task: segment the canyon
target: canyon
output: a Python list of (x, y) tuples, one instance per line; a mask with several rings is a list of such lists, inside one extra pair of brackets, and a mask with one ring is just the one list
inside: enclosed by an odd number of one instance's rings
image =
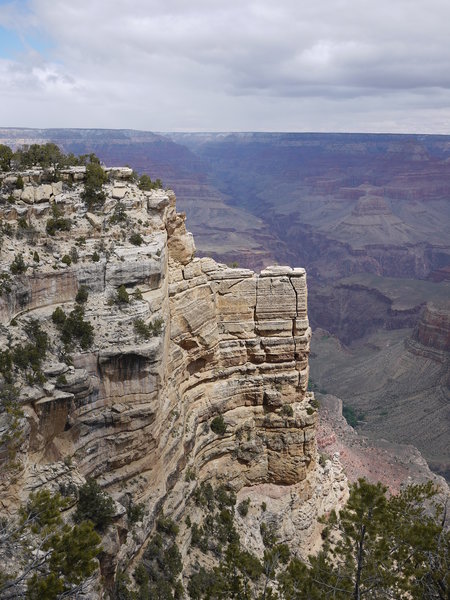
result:
[[(317, 344), (314, 355), (324, 352), (322, 363), (336, 359), (345, 373), (344, 404), (361, 404), (361, 415), (373, 405), (379, 413), (389, 413), (407, 387), (412, 404), (406, 401), (393, 410), (406, 419), (406, 427), (389, 426), (386, 419), (379, 418), (375, 434), (400, 442), (415, 443), (440, 473), (448, 474), (448, 456), (440, 456), (420, 434), (421, 406), (439, 407), (439, 427), (447, 436), (450, 428), (448, 409), (448, 375), (449, 355), (439, 335), (431, 334), (431, 326), (422, 327), (422, 314), (439, 309), (439, 323), (447, 322), (450, 311), (448, 298), (450, 253), (448, 234), (450, 224), (449, 177), (450, 137), (433, 135), (243, 133), (177, 133), (165, 134), (124, 130), (47, 130), (1, 129), (1, 141), (15, 145), (53, 140), (70, 152), (95, 152), (109, 165), (131, 164), (133, 168), (160, 178), (176, 191), (178, 206), (187, 213), (188, 228), (194, 233), (199, 255), (258, 270), (270, 264), (303, 265), (308, 271), (309, 315), (312, 328), (326, 331), (339, 340), (331, 357), (323, 344)], [(386, 385), (369, 391), (369, 403), (360, 379), (353, 377), (353, 359), (362, 353), (372, 358), (366, 362), (370, 377), (386, 381)], [(384, 346), (399, 347), (397, 358), (408, 356), (401, 362), (406, 384), (385, 374)], [(333, 368), (320, 368), (320, 356), (312, 360), (313, 378), (333, 394)], [(424, 344), (418, 349), (417, 336), (423, 341), (425, 334), (429, 369), (425, 369), (423, 382), (417, 376), (418, 354), (424, 355)], [(361, 420), (356, 427), (366, 433), (367, 426)], [(412, 330), (420, 326), (424, 330), (412, 337)]]

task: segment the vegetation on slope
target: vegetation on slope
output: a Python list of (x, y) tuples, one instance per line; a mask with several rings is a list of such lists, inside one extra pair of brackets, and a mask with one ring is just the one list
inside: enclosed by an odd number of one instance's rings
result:
[[(56, 600), (57, 598), (78, 597), (89, 579), (98, 569), (97, 558), (101, 551), (101, 539), (95, 528), (101, 530), (110, 523), (115, 512), (112, 498), (104, 493), (95, 481), (89, 480), (78, 489), (62, 490), (66, 495), (44, 489), (30, 495), (26, 504), (22, 507), (16, 520), (6, 519), (0, 520), (0, 555), (2, 559), (0, 570), (0, 596), (3, 600), (21, 598), (32, 600)], [(71, 524), (66, 514), (76, 503), (77, 507), (74, 517), (75, 524)]]
[[(131, 580), (122, 574), (116, 579), (115, 600), (149, 600), (153, 598), (168, 600), (185, 597), (183, 593), (193, 600), (239, 599), (244, 600), (319, 600), (326, 598), (341, 600), (354, 600), (386, 598), (409, 599), (448, 599), (450, 581), (449, 570), (450, 535), (446, 523), (445, 506), (436, 501), (437, 490), (430, 484), (407, 486), (399, 495), (388, 497), (385, 486), (371, 484), (362, 479), (351, 486), (349, 501), (339, 514), (333, 511), (324, 521), (323, 546), (319, 553), (304, 560), (290, 554), (293, 550), (280, 541), (272, 523), (262, 522), (261, 535), (265, 549), (261, 558), (244, 549), (234, 523), (236, 499), (232, 491), (223, 485), (214, 490), (210, 484), (199, 484), (193, 496), (194, 503), (203, 509), (203, 517), (200, 522), (186, 522), (191, 530), (191, 545), (190, 574), (184, 573), (187, 586), (184, 593), (181, 583), (182, 564), (175, 540), (179, 528), (168, 518), (159, 519), (157, 529), (144, 554), (144, 559), (133, 573), (136, 586), (131, 586)], [(248, 512), (238, 508), (239, 512), (244, 519)]]

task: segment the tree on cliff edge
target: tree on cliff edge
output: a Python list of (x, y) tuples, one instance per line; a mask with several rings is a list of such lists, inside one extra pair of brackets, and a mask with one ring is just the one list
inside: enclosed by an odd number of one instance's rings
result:
[(317, 556), (310, 558), (310, 569), (297, 559), (293, 560), (280, 578), (282, 597), (288, 600), (331, 598), (338, 600), (355, 600), (383, 598), (444, 599), (449, 598), (449, 552), (450, 538), (446, 523), (446, 507), (432, 502), (437, 492), (431, 483), (409, 486), (396, 496), (386, 497), (387, 489), (380, 484), (374, 485), (361, 479), (351, 486), (349, 502), (338, 514), (333, 511), (329, 517), (323, 532), (324, 546)]
[(86, 167), (85, 188), (81, 195), (90, 210), (101, 207), (105, 200), (105, 195), (102, 189), (103, 184), (107, 182), (107, 176), (101, 165), (97, 162), (90, 162)]
[(10, 171), (11, 167), (11, 160), (13, 156), (13, 152), (12, 152), (11, 148), (3, 144), (0, 144), (0, 170), (5, 171)]

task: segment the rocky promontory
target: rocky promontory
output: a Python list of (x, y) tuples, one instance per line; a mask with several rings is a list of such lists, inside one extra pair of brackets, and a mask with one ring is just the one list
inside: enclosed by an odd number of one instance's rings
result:
[[(0, 513), (12, 515), (31, 492), (45, 487), (56, 490), (94, 478), (115, 500), (117, 517), (105, 536), (102, 572), (107, 585), (118, 568), (126, 568), (141, 551), (162, 509), (169, 515), (181, 516), (193, 491), (204, 482), (225, 485), (254, 504), (264, 502), (267, 508), (247, 525), (247, 537), (252, 548), (262, 550), (260, 527), (262, 520), (275, 520), (282, 535), (300, 555), (313, 547), (317, 538), (317, 517), (345, 499), (346, 481), (338, 462), (328, 461), (326, 468), (318, 465), (316, 445), (317, 405), (308, 387), (308, 359), (311, 331), (308, 322), (306, 276), (303, 268), (268, 267), (258, 275), (249, 270), (228, 267), (209, 258), (196, 258), (193, 237), (185, 229), (185, 216), (176, 212), (174, 192), (159, 189), (141, 190), (127, 168), (108, 169), (96, 203), (87, 199), (86, 167), (70, 167), (58, 173), (36, 169), (1, 177), (0, 331), (2, 394), (0, 413)], [(123, 515), (132, 504), (145, 507), (138, 529), (131, 531)]]

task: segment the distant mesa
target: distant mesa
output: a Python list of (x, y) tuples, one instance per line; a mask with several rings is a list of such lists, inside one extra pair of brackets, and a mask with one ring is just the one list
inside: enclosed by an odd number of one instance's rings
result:
[(392, 215), (392, 212), (389, 207), (386, 201), (383, 197), (379, 196), (372, 195), (368, 195), (363, 197), (359, 199), (355, 207), (352, 211), (352, 215), (357, 216), (382, 215)]

